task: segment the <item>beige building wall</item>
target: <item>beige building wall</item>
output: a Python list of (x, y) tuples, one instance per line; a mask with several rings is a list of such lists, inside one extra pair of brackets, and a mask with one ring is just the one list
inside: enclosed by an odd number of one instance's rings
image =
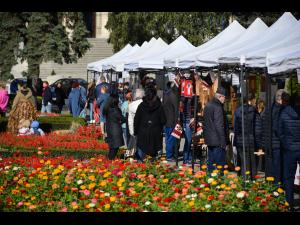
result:
[(96, 12), (96, 38), (103, 38), (108, 39), (109, 37), (109, 32), (105, 27), (106, 24), (108, 20), (108, 12)]

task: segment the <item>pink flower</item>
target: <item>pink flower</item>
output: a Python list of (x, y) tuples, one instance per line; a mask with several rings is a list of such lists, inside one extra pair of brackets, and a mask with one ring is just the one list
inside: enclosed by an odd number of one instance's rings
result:
[(61, 212), (67, 212), (68, 211), (67, 207), (65, 207), (61, 209)]
[(23, 204), (22, 200), (21, 202), (18, 203), (18, 206), (22, 206)]
[(90, 195), (90, 191), (89, 190), (85, 190), (83, 191), (84, 195), (89, 196)]
[(76, 206), (77, 205), (77, 201), (76, 203), (75, 201), (71, 203), (73, 205), (71, 206)]
[(97, 203), (97, 199), (94, 198), (90, 201), (95, 204)]

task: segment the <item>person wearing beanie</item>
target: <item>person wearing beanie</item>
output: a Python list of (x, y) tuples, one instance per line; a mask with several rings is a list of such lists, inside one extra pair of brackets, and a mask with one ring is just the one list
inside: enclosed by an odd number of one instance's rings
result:
[(208, 102), (204, 109), (204, 137), (205, 143), (208, 147), (208, 171), (211, 172), (216, 168), (213, 164), (224, 166), (226, 157), (226, 148), (229, 143), (229, 132), (228, 125), (225, 112), (224, 113), (223, 105), (225, 101), (225, 90), (223, 87), (219, 87), (216, 92), (214, 98)]
[(30, 134), (36, 134), (34, 135), (44, 136), (45, 134), (41, 128), (39, 128), (39, 122), (35, 120), (36, 121), (34, 121), (31, 123)]

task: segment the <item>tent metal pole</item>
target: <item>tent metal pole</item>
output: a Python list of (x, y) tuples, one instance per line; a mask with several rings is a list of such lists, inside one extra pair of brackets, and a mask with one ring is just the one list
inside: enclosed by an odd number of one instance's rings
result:
[(266, 143), (266, 169), (265, 174), (266, 172), (266, 177), (271, 175), (272, 155), (272, 110), (271, 91), (271, 79), (268, 73), (267, 72), (267, 68), (264, 68), (264, 73), (266, 77), (266, 89), (267, 107), (267, 113), (268, 111), (267, 118), (267, 139), (265, 145)]
[(246, 162), (245, 139), (245, 131), (244, 122), (245, 124), (244, 117), (244, 83), (244, 64), (242, 64), (240, 68), (241, 68), (240, 80), (241, 86), (241, 99), (242, 121), (242, 138), (243, 158), (243, 165), (244, 169), (243, 178), (243, 183), (245, 189), (246, 173)]

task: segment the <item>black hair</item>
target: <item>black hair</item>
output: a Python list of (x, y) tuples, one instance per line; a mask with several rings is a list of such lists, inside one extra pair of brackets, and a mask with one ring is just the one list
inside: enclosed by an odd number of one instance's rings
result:
[(107, 102), (104, 107), (103, 110), (103, 114), (106, 115), (109, 113), (109, 109), (112, 108), (117, 108), (119, 103), (119, 100), (118, 95), (114, 94), (111, 94), (107, 101)]

